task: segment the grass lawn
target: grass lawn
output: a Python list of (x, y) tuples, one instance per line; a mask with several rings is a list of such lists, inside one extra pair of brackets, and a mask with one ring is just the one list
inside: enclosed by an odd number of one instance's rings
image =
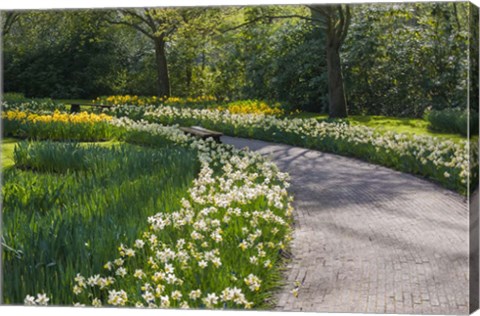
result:
[[(14, 138), (8, 138), (2, 139), (1, 144), (1, 164), (3, 169), (10, 167), (14, 165), (14, 149), (16, 144), (21, 140)], [(116, 141), (107, 141), (105, 142), (98, 142), (94, 143), (86, 142), (82, 143), (82, 145), (95, 144), (105, 147), (110, 147), (115, 144), (120, 144)]]
[(99, 144), (83, 143), (79, 147), (72, 143), (52, 142), (39, 142), (23, 143), (21, 169), (13, 166), (13, 149), (18, 140), (7, 138), (2, 141), (2, 166), (7, 168), (3, 170), (3, 217), (5, 245), (3, 259), (4, 273), (4, 299), (6, 304), (21, 304), (26, 295), (44, 292), (52, 296), (52, 304), (69, 304), (75, 301), (72, 290), (76, 273), (91, 275), (104, 270), (103, 265), (118, 254), (117, 246), (121, 243), (131, 244), (148, 225), (145, 219), (160, 210), (179, 209), (180, 199), (187, 194), (187, 189), (198, 172), (197, 157), (192, 151), (178, 148), (149, 148), (135, 145), (107, 142)]
[(2, 140), (1, 147), (1, 155), (2, 169), (9, 167), (14, 165), (14, 161), (13, 156), (15, 144), (20, 140), (13, 138), (5, 138)]
[[(464, 140), (466, 138), (457, 134), (450, 134), (430, 131), (428, 128), (428, 122), (422, 119), (414, 118), (405, 118), (381, 116), (361, 115), (352, 115), (347, 118), (347, 121), (354, 125), (362, 125), (373, 128), (381, 132), (391, 131), (399, 133), (407, 133), (419, 135), (426, 135), (450, 139), (456, 141)], [(301, 112), (301, 113), (289, 115), (288, 118), (314, 118), (320, 120), (327, 120), (329, 115), (309, 112)]]

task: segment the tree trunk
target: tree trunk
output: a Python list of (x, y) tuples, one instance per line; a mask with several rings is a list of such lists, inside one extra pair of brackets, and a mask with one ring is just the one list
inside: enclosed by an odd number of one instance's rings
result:
[(192, 65), (194, 61), (189, 59), (186, 64), (185, 75), (186, 73), (186, 87), (188, 91), (190, 90), (192, 81), (192, 75), (193, 77), (192, 70)]
[(342, 75), (341, 70), (341, 64), (339, 50), (336, 45), (332, 45), (329, 43), (327, 43), (326, 50), (328, 78), (329, 102), (329, 117), (334, 118), (343, 118), (347, 117), (347, 107)]
[(351, 16), (349, 7), (337, 4), (329, 5), (310, 5), (310, 11), (314, 21), (313, 26), (318, 29), (317, 34), (325, 34), (326, 46), (325, 45), (326, 55), (328, 80), (329, 102), (329, 117), (334, 118), (343, 118), (347, 117), (347, 105), (341, 68), (340, 49), (347, 34)]
[(165, 43), (162, 38), (155, 38), (154, 43), (155, 41), (155, 49), (157, 72), (157, 93), (159, 97), (170, 97), (170, 86), (168, 70), (166, 55), (165, 48)]

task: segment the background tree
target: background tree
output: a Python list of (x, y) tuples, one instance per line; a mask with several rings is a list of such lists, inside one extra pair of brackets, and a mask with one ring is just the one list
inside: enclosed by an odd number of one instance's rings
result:
[(169, 67), (175, 75), (171, 77), (171, 88), (175, 96), (196, 96), (212, 94), (217, 94), (215, 86), (215, 79), (218, 74), (216, 70), (213, 66), (213, 61), (223, 58), (219, 54), (219, 42), (213, 39), (221, 17), (221, 8), (200, 8), (183, 15), (184, 23), (171, 37), (167, 51), (167, 55), (169, 62)]
[(167, 59), (167, 45), (171, 42), (172, 36), (182, 28), (187, 28), (190, 23), (194, 23), (194, 20), (200, 16), (204, 9), (190, 9), (168, 8), (146, 8), (142, 9), (127, 9), (117, 10), (112, 16), (105, 18), (109, 23), (125, 25), (133, 28), (153, 41), (155, 52), (155, 57), (157, 73), (157, 92), (158, 96), (170, 97), (170, 81), (168, 64)]
[[(224, 57), (217, 60), (228, 60), (228, 65), (239, 65), (232, 70), (232, 75), (227, 75), (229, 81), (237, 74), (243, 78), (244, 82), (236, 93), (237, 98), (248, 98), (267, 99), (284, 102), (294, 109), (305, 109), (318, 112), (328, 108), (328, 87), (325, 54), (325, 32), (313, 23), (309, 16), (309, 9), (304, 6), (294, 6), (280, 7), (270, 6), (268, 7), (248, 7), (236, 12), (236, 18), (221, 28), (235, 29), (223, 34), (228, 48)], [(225, 69), (224, 65), (218, 68)]]
[(348, 29), (351, 22), (351, 14), (349, 5), (334, 4), (336, 5), (310, 5), (311, 14), (316, 23), (323, 23), (326, 30), (326, 58), (328, 78), (329, 110), (329, 116), (332, 118), (342, 118), (347, 116), (347, 105), (342, 74), (342, 65), (340, 55), (340, 50), (345, 39), (348, 33)]
[(29, 96), (42, 97), (91, 99), (103, 95), (117, 94), (194, 96), (213, 95), (220, 99), (261, 99), (281, 103), (295, 109), (330, 113), (332, 117), (341, 117), (347, 114), (370, 114), (415, 117), (421, 117), (427, 108), (466, 107), (468, 85), (469, 7), (466, 3), (407, 3), (395, 4), (288, 6), (226, 7), (208, 8), (50, 11), (8, 11), (12, 18), (2, 20), (1, 28), (8, 31), (4, 34), (4, 91), (22, 92)]
[[(243, 27), (249, 27), (254, 23), (257, 31), (259, 23), (267, 21), (271, 24), (273, 20), (280, 19), (299, 19), (312, 22), (315, 26), (313, 30), (317, 32), (317, 38), (324, 37), (326, 41), (324, 57), (326, 58), (328, 81), (329, 116), (333, 118), (341, 118), (347, 116), (347, 106), (344, 88), (340, 55), (340, 49), (347, 35), (351, 19), (351, 13), (348, 5), (309, 5), (310, 15), (305, 12), (276, 12), (275, 7), (270, 7), (267, 9), (259, 8), (255, 10), (262, 13), (249, 18), (247, 14), (247, 21), (232, 28), (237, 29)], [(311, 51), (312, 54), (320, 54), (316, 51)]]

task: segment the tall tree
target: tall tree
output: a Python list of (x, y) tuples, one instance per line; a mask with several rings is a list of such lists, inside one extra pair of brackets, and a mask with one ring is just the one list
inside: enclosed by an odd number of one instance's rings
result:
[(114, 12), (113, 16), (107, 18), (108, 23), (125, 25), (135, 29), (152, 40), (154, 44), (156, 65), (157, 69), (157, 92), (158, 96), (170, 96), (170, 86), (168, 68), (165, 46), (169, 36), (178, 28), (180, 22), (178, 10), (174, 9), (148, 9), (124, 9)]
[(268, 12), (245, 22), (229, 28), (223, 31), (235, 30), (248, 25), (261, 21), (270, 21), (274, 19), (287, 19), (292, 18), (310, 21), (315, 25), (315, 32), (324, 32), (326, 41), (325, 50), (325, 56), (327, 64), (329, 100), (329, 116), (333, 118), (342, 118), (347, 116), (347, 104), (342, 73), (340, 50), (348, 33), (348, 31), (351, 21), (351, 13), (349, 5), (333, 4), (325, 5), (321, 4), (307, 5), (311, 15), (300, 13), (296, 14), (266, 11)]
[(310, 5), (311, 14), (316, 23), (320, 23), (324, 25), (326, 29), (326, 55), (328, 78), (329, 104), (329, 116), (333, 118), (342, 118), (347, 116), (347, 104), (342, 73), (340, 50), (347, 35), (349, 26), (351, 22), (351, 15), (349, 5), (333, 4), (331, 5)]
[(112, 15), (107, 16), (106, 20), (111, 23), (125, 25), (133, 28), (153, 41), (155, 52), (155, 58), (157, 70), (157, 95), (163, 97), (169, 97), (171, 92), (168, 63), (167, 58), (167, 47), (175, 33), (182, 29), (188, 28), (197, 21), (205, 9), (189, 9), (167, 8), (143, 8), (141, 9), (124, 9), (118, 10)]
[(215, 71), (212, 67), (212, 63), (209, 58), (219, 60), (218, 47), (213, 40), (215, 32), (218, 26), (222, 9), (218, 8), (199, 8), (191, 9), (182, 15), (183, 20), (182, 25), (170, 38), (167, 55), (169, 62), (169, 69), (172, 74), (171, 78), (172, 93), (176, 96), (196, 96), (210, 94), (214, 94), (213, 80)]

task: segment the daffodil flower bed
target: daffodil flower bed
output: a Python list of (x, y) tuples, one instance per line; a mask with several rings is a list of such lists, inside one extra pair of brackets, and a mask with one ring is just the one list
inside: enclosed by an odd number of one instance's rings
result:
[[(144, 219), (150, 226), (132, 244), (118, 244), (118, 256), (105, 263), (103, 271), (90, 275), (78, 274), (71, 290), (75, 295), (74, 305), (117, 306), (192, 308), (260, 308), (268, 306), (272, 290), (280, 281), (280, 254), (290, 241), (291, 199), (287, 192), (287, 174), (279, 172), (276, 166), (255, 153), (238, 150), (230, 146), (217, 144), (212, 140), (202, 141), (187, 136), (175, 127), (168, 127), (143, 121), (137, 122), (122, 118), (110, 123), (137, 136), (146, 134), (150, 136), (136, 137), (137, 142), (152, 145), (167, 141), (196, 151), (201, 166), (199, 174), (188, 191), (187, 197), (181, 200), (181, 208), (157, 210), (156, 214)], [(33, 296), (27, 295), (24, 302), (29, 305), (46, 304), (49, 299), (53, 299), (48, 293), (42, 292)]]
[(227, 111), (233, 114), (256, 114), (273, 115), (277, 116), (285, 114), (285, 110), (282, 108), (280, 103), (269, 103), (259, 100), (244, 100), (228, 102), (221, 102), (212, 96), (189, 97), (185, 98), (173, 97), (165, 98), (153, 96), (148, 97), (125, 95), (119, 95), (115, 96), (110, 96), (100, 97), (92, 101), (94, 104), (116, 105), (133, 105), (139, 107), (146, 107), (153, 106), (157, 107), (168, 106), (215, 110), (224, 112)]
[(113, 117), (102, 113), (98, 114), (83, 112), (76, 114), (63, 113), (57, 110), (52, 113), (46, 114), (39, 114), (26, 111), (14, 110), (2, 112), (2, 120), (4, 128), (4, 135), (22, 138), (59, 140), (67, 140), (90, 141), (111, 139), (113, 132), (112, 126), (108, 123)]
[(217, 111), (169, 107), (145, 107), (140, 112), (132, 106), (120, 106), (114, 108), (112, 113), (116, 115), (141, 116), (150, 121), (168, 125), (179, 124), (184, 126), (201, 125), (207, 128), (221, 131), (228, 135), (252, 138), (289, 144), (349, 156), (356, 157), (405, 172), (421, 175), (434, 180), (448, 188), (453, 189), (463, 194), (467, 193), (469, 182), (475, 185), (478, 181), (478, 145), (474, 142), (463, 141), (455, 142), (429, 136), (402, 134), (390, 132), (382, 133), (377, 132), (373, 129), (363, 126), (354, 126), (343, 123), (337, 123), (319, 122), (314, 119), (282, 119), (267, 115), (251, 114), (235, 114)]
[(105, 96), (99, 97), (92, 101), (94, 104), (115, 105), (124, 104), (140, 106), (156, 105), (157, 106), (164, 105), (168, 105), (172, 106), (175, 105), (179, 106), (190, 105), (201, 105), (212, 104), (218, 100), (213, 96), (185, 97), (187, 98), (173, 97), (142, 96), (132, 95), (114, 95), (112, 96)]

